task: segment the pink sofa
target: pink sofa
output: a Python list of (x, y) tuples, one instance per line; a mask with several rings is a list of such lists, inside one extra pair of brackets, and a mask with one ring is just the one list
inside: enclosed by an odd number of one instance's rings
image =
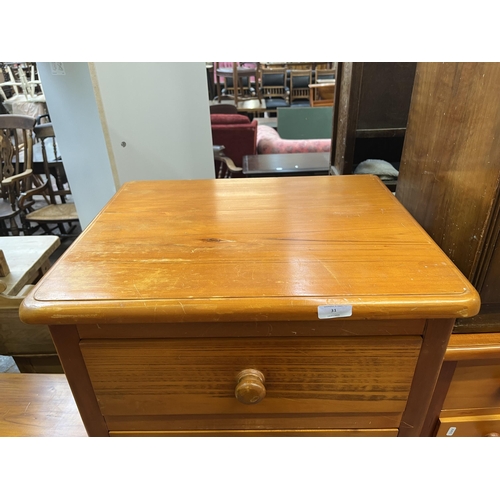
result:
[(274, 154), (297, 153), (329, 152), (331, 148), (331, 139), (305, 139), (301, 140), (289, 139), (282, 139), (274, 128), (264, 125), (260, 125), (257, 129), (257, 154)]

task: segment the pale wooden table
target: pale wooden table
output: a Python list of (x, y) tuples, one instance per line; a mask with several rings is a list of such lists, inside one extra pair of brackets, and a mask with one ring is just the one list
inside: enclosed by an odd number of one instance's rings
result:
[(87, 436), (85, 429), (65, 376), (57, 374), (16, 374), (6, 373), (0, 375), (0, 426), (0, 437), (80, 437)]
[(43, 235), (38, 236), (16, 236), (0, 237), (0, 248), (3, 252), (11, 273), (4, 277), (0, 277), (0, 293), (13, 296), (18, 294), (25, 285), (33, 283), (36, 277), (44, 273), (49, 268), (49, 256), (60, 246), (60, 241), (57, 236)]
[(5, 257), (10, 272), (6, 276), (0, 277), (0, 355), (12, 356), (21, 372), (32, 371), (47, 371), (58, 373), (63, 372), (47, 327), (36, 327), (22, 323), (19, 318), (19, 307), (27, 291), (28, 286), (37, 281), (46, 271), (50, 266), (49, 256), (61, 245), (58, 236), (41, 235), (39, 236), (22, 236), (0, 237), (0, 247)]

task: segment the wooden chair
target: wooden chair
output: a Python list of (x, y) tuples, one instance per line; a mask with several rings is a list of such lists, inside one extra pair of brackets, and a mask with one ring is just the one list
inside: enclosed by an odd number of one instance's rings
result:
[(5, 101), (13, 97), (23, 93), (23, 86), (21, 81), (16, 80), (11, 68), (10, 64), (2, 63), (1, 67), (4, 78), (4, 81), (0, 85), (0, 95)]
[(334, 103), (335, 88), (335, 84), (334, 80), (330, 81), (331, 82), (325, 81), (309, 85), (310, 91), (310, 107), (332, 107)]
[(335, 81), (335, 71), (334, 67), (329, 69), (316, 69), (315, 72), (315, 83), (330, 82)]
[(287, 71), (286, 67), (273, 69), (261, 68), (260, 71), (260, 84), (261, 94), (266, 103), (266, 110), (274, 111), (278, 108), (290, 106), (288, 101), (290, 92), (287, 83)]
[(218, 179), (225, 178), (231, 178), (235, 174), (241, 174), (242, 168), (236, 166), (231, 158), (225, 156), (224, 151), (224, 146), (220, 145), (214, 145), (213, 150), (215, 165), (216, 175)]
[[(233, 62), (231, 67), (220, 67), (219, 62), (214, 62), (218, 100), (219, 104), (223, 97), (234, 99), (234, 103), (237, 107), (239, 101), (250, 99), (258, 99), (260, 103), (262, 100), (258, 83), (258, 64), (254, 67), (245, 67), (241, 63)], [(220, 79), (224, 77), (224, 85), (225, 97), (223, 94)], [(253, 77), (255, 81), (255, 90), (251, 85), (251, 78)]]
[(290, 70), (290, 106), (294, 107), (297, 106), (301, 106), (310, 107), (310, 90), (309, 85), (312, 84), (312, 70)]
[[(27, 63), (25, 68), (19, 65), (18, 72), (19, 78), (22, 84), (23, 90), (25, 96), (32, 99), (37, 97), (38, 93), (43, 95), (43, 91), (41, 85), (41, 81), (37, 75), (36, 66), (34, 63)], [(45, 98), (42, 100), (45, 101)]]
[[(32, 133), (35, 123), (35, 118), (29, 116), (5, 114), (0, 116), (0, 175), (1, 187), (0, 210), (0, 235), (18, 235), (27, 229), (23, 210), (20, 205), (21, 193), (29, 190), (32, 185), (33, 179), (32, 173), (33, 143)], [(33, 203), (27, 203), (26, 209), (30, 208)]]
[(210, 106), (210, 114), (237, 114), (237, 107), (231, 104), (214, 104)]
[(315, 79), (315, 83), (310, 85), (310, 103), (311, 107), (327, 106), (333, 106), (334, 102), (335, 84), (335, 76), (336, 72), (335, 68), (325, 68), (323, 69), (317, 68), (314, 73)]
[[(44, 184), (22, 195), (19, 200), (19, 208), (25, 211), (25, 219), (31, 227), (31, 232), (35, 232), (39, 228), (43, 229), (43, 234), (53, 234), (57, 226), (62, 236), (70, 236), (79, 220), (75, 204), (66, 200), (71, 193), (62, 162), (57, 151), (57, 145), (52, 124), (50, 122), (34, 126), (35, 137), (41, 142), (44, 171), (46, 180)], [(41, 195), (48, 198), (49, 203), (41, 208), (33, 209), (34, 195)], [(48, 162), (47, 147), (54, 147), (55, 162)]]

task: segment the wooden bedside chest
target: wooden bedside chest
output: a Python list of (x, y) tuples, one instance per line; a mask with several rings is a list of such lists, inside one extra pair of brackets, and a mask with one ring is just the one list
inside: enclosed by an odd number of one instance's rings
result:
[(455, 318), (475, 315), (479, 308), (479, 295), (447, 257), (375, 176), (314, 177), (175, 181), (144, 181), (125, 184), (85, 231), (26, 298), (20, 312), (23, 322), (48, 325), (89, 436), (228, 435), (416, 436), (420, 433)]

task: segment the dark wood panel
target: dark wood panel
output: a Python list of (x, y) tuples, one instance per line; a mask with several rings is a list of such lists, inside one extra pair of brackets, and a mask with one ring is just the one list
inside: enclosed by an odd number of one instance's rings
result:
[(455, 325), (454, 332), (462, 334), (469, 333), (469, 334), (476, 333), (488, 333), (497, 332), (500, 328), (500, 312), (498, 311), (500, 304), (495, 304), (494, 309), (488, 307), (488, 304), (482, 304), (481, 310), (479, 314), (471, 318), (462, 318), (457, 320)]
[(415, 74), (417, 64), (413, 62), (364, 62), (363, 67), (363, 73), (357, 124), (357, 129), (404, 129), (407, 123)]
[(332, 153), (333, 165), (339, 174), (351, 174), (353, 169), (352, 160), (354, 152), (358, 109), (363, 63), (344, 62), (346, 63), (339, 63), (340, 70), (337, 80), (336, 100), (334, 118), (335, 122), (333, 127), (335, 135), (332, 140)]
[(418, 63), (410, 113), (400, 170), (396, 196), (467, 277), (474, 279), (475, 273), (480, 264), (480, 256), (488, 235), (489, 219), (497, 197), (500, 155), (500, 65), (491, 63)]
[(500, 308), (500, 248), (498, 236), (491, 246), (491, 259), (487, 262), (487, 266), (485, 270), (480, 289), (481, 298), (483, 309), (488, 305), (495, 304)]
[(358, 63), (339, 63), (340, 70), (337, 79), (332, 148), (332, 158), (336, 173), (351, 174), (355, 165), (364, 160), (376, 158), (399, 164), (401, 157), (403, 140), (406, 128), (416, 67), (415, 62), (397, 63)]

